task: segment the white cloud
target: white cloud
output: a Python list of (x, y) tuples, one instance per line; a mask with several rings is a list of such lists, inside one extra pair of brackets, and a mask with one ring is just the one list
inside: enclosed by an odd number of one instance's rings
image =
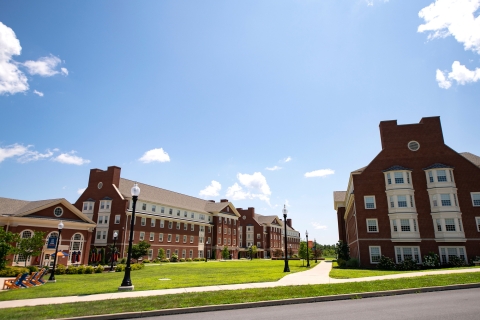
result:
[(59, 73), (55, 68), (62, 62), (58, 57), (52, 55), (40, 58), (36, 61), (29, 60), (22, 64), (27, 68), (27, 72), (32, 75), (39, 75), (43, 77), (47, 77), (52, 76)]
[(66, 68), (62, 67), (63, 68), (60, 68), (62, 74), (66, 76), (69, 74), (68, 70)]
[(29, 145), (26, 147), (22, 145), (16, 144), (8, 146), (7, 145), (4, 149), (0, 147), (0, 163), (4, 161), (4, 160), (8, 158), (21, 156), (25, 154), (28, 150)]
[(42, 92), (36, 91), (38, 90), (34, 90), (33, 93), (39, 95), (37, 96), (43, 97), (44, 95), (44, 93)]
[[(46, 153), (41, 153), (37, 151), (33, 151), (28, 149), (27, 150), (23, 155), (18, 158), (18, 162), (23, 163), (31, 162), (32, 161), (36, 161), (49, 158), (53, 156), (53, 152), (49, 150), (48, 149)], [(30, 149), (31, 146), (26, 147)]]
[[(374, 4), (374, 2), (378, 2), (378, 1), (372, 0), (365, 0), (365, 1), (367, 4), (367, 6), (373, 6)], [(381, 2), (385, 3), (389, 1), (390, 0), (380, 0), (380, 2)]]
[(273, 171), (279, 170), (283, 168), (275, 165), (274, 167), (267, 167), (266, 170)]
[(281, 161), (281, 162), (286, 163), (291, 161), (292, 159), (289, 155), (288, 157), (282, 160)]
[(7, 94), (13, 94), (27, 91), (29, 88), (27, 78), (18, 68), (16, 62), (12, 60), (12, 56), (19, 55), (21, 54), (21, 49), (20, 43), (12, 29), (0, 22), (0, 95)]
[(436, 79), (440, 88), (446, 89), (450, 88), (453, 80), (457, 81), (457, 84), (464, 85), (468, 83), (476, 82), (480, 80), (480, 68), (476, 68), (475, 70), (470, 70), (463, 65), (461, 65), (459, 61), (454, 61), (452, 65), (452, 71), (448, 73), (447, 77), (445, 76), (446, 72), (444, 73), (438, 69), (436, 75)]
[(443, 38), (449, 36), (453, 36), (456, 40), (464, 45), (465, 50), (471, 50), (480, 54), (480, 16), (475, 16), (476, 11), (480, 8), (480, 0), (437, 0), (418, 12), (419, 17), (424, 19), (425, 24), (421, 24), (418, 28), (418, 32), (429, 32), (428, 39)]
[(291, 207), (290, 203), (289, 205), (289, 200), (286, 199), (284, 203), (286, 207)]
[[(260, 172), (256, 172), (253, 174), (244, 174), (238, 173), (237, 178), (242, 186), (237, 183), (228, 188), (227, 187), (226, 197), (230, 198), (233, 200), (254, 199), (258, 199), (267, 202), (271, 207), (270, 200), (271, 191), (265, 178)], [(243, 190), (244, 186), (247, 190)]]
[(201, 190), (199, 194), (202, 196), (218, 196), (221, 189), (221, 184), (218, 182), (214, 180), (212, 180), (210, 185), (205, 187), (205, 189)]
[(226, 197), (227, 197), (232, 200), (241, 200), (249, 198), (251, 198), (251, 197), (250, 193), (246, 192), (244, 192), (242, 187), (236, 183), (232, 186), (227, 188)]
[(80, 188), (77, 190), (77, 194), (82, 195), (80, 194), (84, 194), (82, 193), (87, 189), (85, 188)]
[(53, 159), (53, 161), (54, 161), (66, 164), (81, 165), (90, 163), (90, 160), (84, 159), (75, 155), (76, 151), (72, 151), (68, 153), (63, 153)]
[(315, 222), (313, 222), (311, 223), (314, 228), (315, 229), (319, 230), (323, 230), (327, 229), (327, 226), (323, 225), (320, 225), (322, 224)]
[(441, 70), (437, 69), (436, 74), (436, 80), (440, 88), (447, 89), (449, 89), (451, 86), (451, 82), (448, 80), (446, 78), (444, 74)]
[(321, 170), (317, 170), (305, 173), (304, 176), (308, 178), (315, 177), (326, 177), (326, 176), (334, 174), (334, 170), (328, 169), (319, 169)]
[(168, 154), (162, 149), (164, 148), (155, 148), (157, 149), (153, 149), (146, 152), (145, 153), (139, 160), (140, 161), (144, 163), (157, 162), (169, 162), (170, 158)]

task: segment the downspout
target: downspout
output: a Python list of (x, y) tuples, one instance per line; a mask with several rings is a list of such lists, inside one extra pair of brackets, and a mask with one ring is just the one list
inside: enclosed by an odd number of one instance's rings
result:
[(361, 257), (360, 252), (359, 239), (358, 228), (356, 212), (356, 204), (354, 200), (354, 211), (355, 223), (357, 239), (357, 251), (359, 263), (360, 266), (361, 264)]

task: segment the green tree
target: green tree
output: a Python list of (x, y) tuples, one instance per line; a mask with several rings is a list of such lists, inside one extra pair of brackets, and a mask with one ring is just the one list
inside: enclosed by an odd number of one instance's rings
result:
[(317, 259), (321, 257), (323, 252), (322, 247), (322, 246), (317, 243), (316, 242), (311, 250), (312, 256), (315, 259)]
[(252, 245), (250, 249), (251, 255), (252, 253), (252, 257), (253, 259), (256, 255), (258, 251), (258, 250), (257, 246), (253, 245)]
[(14, 253), (15, 247), (11, 244), (18, 241), (19, 235), (11, 232), (7, 231), (0, 227), (0, 270), (4, 269), (6, 266), (7, 260), (7, 256), (10, 254)]
[(148, 249), (149, 249), (151, 245), (145, 241), (141, 241), (137, 244), (134, 244), (132, 247), (132, 258), (138, 261), (140, 257), (142, 257), (148, 254)]
[(278, 258), (279, 258), (283, 256), (283, 251), (280, 249), (275, 249), (273, 252), (273, 257)]
[(25, 267), (27, 264), (27, 260), (31, 257), (37, 256), (41, 254), (43, 247), (45, 243), (44, 237), (46, 232), (35, 231), (32, 237), (28, 238), (23, 238), (17, 237), (17, 244), (14, 249), (14, 253), (23, 256), (25, 260)]
[(339, 240), (335, 248), (335, 253), (337, 257), (337, 259), (342, 259), (346, 261), (347, 261), (350, 259), (349, 252), (349, 248), (348, 244), (343, 242), (344, 241)]
[(223, 250), (222, 251), (222, 257), (225, 261), (226, 260), (229, 258), (230, 254), (230, 253), (227, 246), (224, 246)]
[(101, 258), (100, 265), (104, 265), (106, 264), (106, 260), (105, 258), (106, 252), (104, 248), (102, 248), (101, 251)]
[(166, 258), (165, 254), (165, 250), (162, 248), (160, 248), (158, 252), (158, 256), (157, 259), (162, 260)]
[[(298, 255), (301, 259), (306, 259), (307, 257), (307, 245), (305, 241), (301, 241), (300, 243)], [(304, 260), (302, 260), (302, 267), (304, 264)]]

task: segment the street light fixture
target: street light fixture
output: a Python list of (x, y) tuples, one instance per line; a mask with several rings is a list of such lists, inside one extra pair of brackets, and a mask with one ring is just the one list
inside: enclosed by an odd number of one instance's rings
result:
[(287, 246), (288, 248), (287, 241), (287, 216), (288, 210), (286, 209), (286, 205), (284, 205), (284, 207), (282, 211), (283, 212), (284, 222), (284, 237), (285, 255), (285, 259), (284, 272), (290, 272), (289, 266), (288, 263), (288, 259)]
[(305, 267), (310, 267), (309, 259), (309, 255), (308, 240), (308, 229), (306, 232), (306, 250), (307, 262), (307, 266)]
[(116, 247), (115, 246), (118, 235), (118, 233), (116, 232), (114, 232), (113, 237), (113, 246), (111, 250), (111, 267), (110, 272), (114, 272), (114, 268), (113, 270), (114, 264), (114, 255), (116, 251)]
[(54, 258), (53, 269), (48, 281), (49, 282), (56, 282), (55, 275), (56, 263), (58, 251), (59, 244), (60, 240), (61, 232), (64, 226), (63, 222), (61, 220), (60, 223), (58, 225), (58, 237), (57, 239), (55, 253)]
[(131, 189), (132, 201), (133, 199), (132, 213), (130, 231), (129, 247), (128, 248), (127, 262), (125, 270), (124, 278), (120, 287), (119, 286), (119, 291), (130, 291), (134, 289), (134, 287), (132, 284), (130, 276), (131, 271), (131, 267), (130, 265), (132, 252), (133, 240), (133, 236), (135, 221), (135, 209), (137, 200), (140, 193), (140, 189), (136, 182)]

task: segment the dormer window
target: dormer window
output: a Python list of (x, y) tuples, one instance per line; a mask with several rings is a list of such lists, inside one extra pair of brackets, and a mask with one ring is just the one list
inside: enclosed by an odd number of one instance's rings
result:
[(437, 181), (440, 182), (446, 182), (447, 180), (446, 171), (444, 170), (438, 170), (437, 173)]
[(404, 182), (404, 180), (402, 172), (395, 172), (394, 174), (395, 180), (395, 184), (403, 184)]

